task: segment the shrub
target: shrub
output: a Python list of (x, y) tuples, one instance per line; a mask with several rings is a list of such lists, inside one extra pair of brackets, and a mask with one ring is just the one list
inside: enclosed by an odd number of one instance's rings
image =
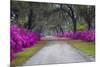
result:
[[(76, 31), (78, 32), (73, 33), (75, 32), (64, 32), (64, 34), (62, 36), (59, 32), (56, 36), (62, 37), (61, 36), (68, 38), (77, 39), (78, 39), (86, 41), (95, 41), (95, 31)], [(59, 34), (60, 34), (60, 35), (59, 36)]]
[(10, 51), (11, 61), (15, 58), (16, 54), (17, 53), (23, 51), (23, 48), (28, 48), (34, 45), (40, 40), (40, 36), (39, 33), (36, 32), (32, 32), (24, 28), (19, 27), (15, 24), (12, 24), (10, 30), (10, 37), (11, 35), (10, 40), (10, 48), (11, 46)]

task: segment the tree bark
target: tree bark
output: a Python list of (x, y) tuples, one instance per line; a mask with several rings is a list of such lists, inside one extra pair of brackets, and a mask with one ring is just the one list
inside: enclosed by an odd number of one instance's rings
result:
[(29, 2), (29, 7), (30, 5), (29, 9), (28, 20), (28, 29), (32, 30), (30, 29), (32, 29), (32, 23), (33, 19), (32, 21), (33, 15), (32, 4), (33, 3)]
[(62, 36), (63, 34), (64, 33), (62, 28), (58, 23), (58, 26), (60, 30), (62, 32)]
[(91, 26), (92, 18), (88, 17), (84, 20), (87, 22), (87, 29), (90, 30), (91, 28)]
[(28, 19), (28, 29), (31, 29), (32, 21), (32, 9), (30, 9)]
[(91, 30), (91, 23), (89, 22), (87, 22), (88, 28), (88, 30)]
[(74, 18), (72, 18), (73, 24), (73, 31), (75, 34), (77, 27), (76, 24), (77, 26), (76, 19)]
[[(72, 21), (73, 25), (73, 32), (75, 33), (77, 31), (77, 27), (76, 29), (77, 25), (76, 27), (77, 23), (76, 19), (73, 8), (71, 6), (67, 5), (67, 6), (70, 10), (70, 12), (67, 10), (63, 8), (60, 9), (67, 13), (70, 17)], [(61, 6), (62, 8), (62, 5)]]
[(58, 33), (58, 31), (57, 27), (55, 27), (56, 33)]

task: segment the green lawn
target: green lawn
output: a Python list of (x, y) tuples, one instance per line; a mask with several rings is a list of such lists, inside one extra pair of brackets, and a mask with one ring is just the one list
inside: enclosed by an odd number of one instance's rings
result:
[(46, 44), (46, 41), (40, 41), (38, 44), (30, 48), (25, 48), (24, 51), (17, 53), (16, 57), (11, 63), (11, 67), (13, 67), (21, 65), (23, 63), (30, 57), (34, 54), (41, 48)]
[(66, 41), (68, 43), (72, 46), (79, 49), (85, 53), (90, 56), (95, 56), (95, 43), (93, 42), (87, 42), (80, 40), (74, 40), (70, 39)]

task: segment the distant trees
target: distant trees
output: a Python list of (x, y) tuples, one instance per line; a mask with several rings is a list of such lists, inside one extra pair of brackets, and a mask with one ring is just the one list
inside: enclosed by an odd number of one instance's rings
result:
[[(77, 23), (78, 17), (80, 17), (84, 19), (87, 24), (87, 29), (90, 30), (91, 28), (92, 23), (96, 22), (95, 21), (95, 6), (83, 5), (70, 5), (66, 4), (68, 5), (59, 5), (61, 6), (61, 10), (63, 10), (66, 14), (67, 12), (67, 15), (71, 18), (73, 25), (73, 32), (76, 32), (77, 30)], [(64, 8), (64, 6), (65, 6), (65, 7)], [(66, 19), (67, 19), (67, 18), (66, 17)]]
[(80, 16), (86, 21), (87, 25), (87, 29), (90, 30), (91, 29), (91, 25), (92, 23), (95, 19), (95, 6), (78, 6), (78, 11)]
[(92, 29), (91, 28), (91, 23), (92, 25), (91, 21), (92, 23), (95, 19), (95, 7), (93, 6), (78, 5), (60, 4), (55, 4), (45, 3), (31, 2), (27, 2), (23, 1), (25, 2), (19, 1), (11, 1), (11, 12), (15, 13), (16, 15), (17, 20), (18, 20), (17, 24), (20, 24), (24, 26), (22, 27), (25, 27), (33, 31), (35, 31), (42, 32), (46, 30), (42, 30), (48, 27), (48, 29), (51, 28), (55, 30), (57, 31), (55, 32), (62, 32), (63, 34), (64, 30), (64, 26), (67, 26), (71, 24), (66, 25), (66, 23), (70, 21), (72, 25), (73, 26), (68, 27), (71, 28), (71, 27), (73, 28), (72, 31), (75, 32), (77, 31), (77, 22), (79, 19), (80, 18), (84, 19), (86, 23), (88, 26), (88, 30)]
[[(73, 23), (73, 32), (76, 32), (76, 24), (77, 26), (76, 22), (77, 24), (76, 14), (74, 8), (75, 10), (75, 6), (71, 5), (65, 5), (66, 8), (63, 8), (63, 5), (59, 5), (61, 6), (61, 10), (62, 10), (66, 13), (64, 14), (68, 13), (67, 14), (71, 19)], [(67, 19), (67, 18), (66, 17), (66, 19)]]

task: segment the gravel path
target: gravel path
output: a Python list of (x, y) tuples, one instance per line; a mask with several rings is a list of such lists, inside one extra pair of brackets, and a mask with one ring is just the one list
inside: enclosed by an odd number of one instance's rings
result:
[(92, 58), (90, 58), (86, 55), (78, 50), (72, 47), (68, 44), (67, 44), (63, 41), (49, 41), (47, 45), (45, 46), (39, 51), (34, 55), (27, 61), (22, 65), (27, 66), (35, 65), (46, 64), (56, 64), (61, 63), (59, 64), (64, 63), (73, 63), (82, 62), (86, 62), (95, 61), (90, 59)]

